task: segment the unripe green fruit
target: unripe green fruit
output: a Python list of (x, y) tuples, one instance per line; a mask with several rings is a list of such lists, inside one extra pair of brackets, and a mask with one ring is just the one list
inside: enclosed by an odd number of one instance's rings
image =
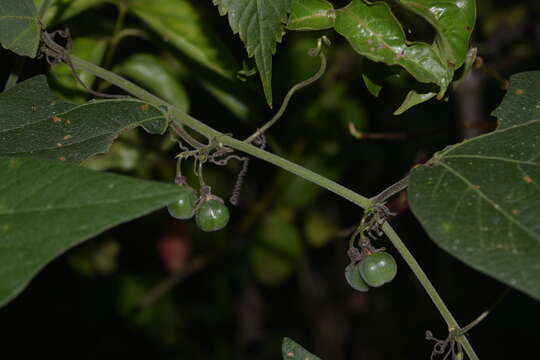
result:
[(385, 252), (377, 252), (365, 257), (360, 261), (359, 266), (360, 273), (365, 282), (370, 286), (374, 287), (378, 287), (393, 280), (397, 273), (397, 265), (393, 256)]
[(194, 189), (187, 187), (183, 187), (185, 191), (181, 194), (179, 199), (172, 203), (167, 206), (170, 215), (178, 219), (184, 220), (189, 219), (193, 217), (195, 211), (195, 207), (198, 200), (198, 196)]
[(206, 232), (210, 232), (219, 230), (223, 228), (228, 224), (230, 216), (229, 211), (226, 205), (221, 202), (217, 200), (212, 199), (204, 202), (199, 208), (196, 213), (195, 219), (197, 224), (200, 229)]
[(365, 292), (369, 291), (369, 287), (366, 283), (362, 278), (360, 274), (359, 269), (360, 264), (355, 264), (351, 263), (346, 267), (345, 272), (345, 276), (347, 281), (352, 288), (358, 291)]

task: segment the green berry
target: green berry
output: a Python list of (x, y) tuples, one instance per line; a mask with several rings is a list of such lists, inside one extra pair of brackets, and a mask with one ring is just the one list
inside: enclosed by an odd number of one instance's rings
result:
[(196, 223), (200, 229), (206, 232), (210, 232), (219, 230), (223, 228), (227, 225), (230, 216), (227, 206), (218, 200), (211, 199), (204, 202), (199, 208), (196, 213)]
[(359, 263), (355, 264), (351, 263), (345, 269), (345, 277), (350, 286), (357, 291), (366, 292), (369, 290), (369, 286), (366, 283), (362, 278), (359, 271)]
[(192, 218), (195, 212), (195, 207), (198, 200), (198, 196), (194, 189), (187, 187), (183, 187), (184, 191), (176, 201), (168, 205), (169, 214), (175, 218), (184, 220)]
[(377, 252), (365, 257), (360, 261), (359, 266), (360, 273), (365, 282), (370, 286), (374, 287), (378, 287), (393, 280), (397, 273), (397, 265), (393, 256), (385, 252)]

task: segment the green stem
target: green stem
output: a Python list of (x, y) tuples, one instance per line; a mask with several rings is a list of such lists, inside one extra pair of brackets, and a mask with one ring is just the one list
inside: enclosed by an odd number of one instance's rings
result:
[(24, 67), (26, 61), (26, 57), (17, 57), (16, 59), (6, 83), (4, 87), (4, 91), (5, 91), (15, 86)]
[(104, 63), (104, 67), (108, 68), (111, 66), (116, 50), (117, 45), (121, 37), (118, 36), (122, 29), (124, 25), (125, 18), (127, 13), (127, 5), (123, 2), (117, 3), (118, 14), (113, 32), (113, 36), (111, 38), (109, 47)]
[[(220, 143), (250, 155), (266, 161), (318, 185), (365, 209), (374, 204), (371, 200), (356, 193), (343, 186), (299, 165), (242, 141), (223, 134), (192, 117), (186, 113), (125, 79), (113, 73), (78, 58), (72, 57), (72, 62), (74, 66), (90, 72), (135, 96), (156, 106), (165, 106), (171, 116), (173, 122), (180, 126), (186, 126), (208, 138), (216, 138)], [(389, 224), (385, 223), (382, 229), (400, 254), (407, 263), (428, 294), (450, 329), (459, 329), (459, 325), (446, 306), (442, 299), (421, 268), (398, 235)], [(461, 336), (457, 339), (463, 346), (470, 359), (479, 360), (471, 345), (465, 336)]]
[[(449, 329), (460, 329), (459, 325), (432, 284), (423, 270), (403, 242), (399, 236), (390, 225), (388, 222), (383, 224), (382, 229), (394, 246), (411, 269), (430, 297), (436, 307), (446, 322)], [(463, 346), (470, 359), (474, 360), (478, 360), (478, 357), (468, 339), (464, 336), (459, 336), (458, 340)]]
[(288, 105), (288, 104), (295, 92), (311, 84), (319, 79), (324, 73), (326, 69), (327, 63), (326, 57), (322, 51), (319, 54), (321, 64), (319, 70), (312, 76), (306, 80), (299, 83), (292, 87), (286, 95), (283, 102), (278, 111), (272, 118), (272, 119), (265, 124), (253, 134), (243, 141), (247, 143), (251, 143), (258, 137), (266, 132), (273, 124), (279, 120), (284, 113)]

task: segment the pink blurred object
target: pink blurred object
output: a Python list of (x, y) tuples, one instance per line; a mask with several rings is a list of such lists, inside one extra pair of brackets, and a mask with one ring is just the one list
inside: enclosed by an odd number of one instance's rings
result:
[(191, 235), (185, 226), (175, 226), (173, 231), (168, 231), (160, 237), (157, 243), (159, 255), (164, 266), (171, 272), (175, 272), (181, 270), (185, 265), (191, 253)]

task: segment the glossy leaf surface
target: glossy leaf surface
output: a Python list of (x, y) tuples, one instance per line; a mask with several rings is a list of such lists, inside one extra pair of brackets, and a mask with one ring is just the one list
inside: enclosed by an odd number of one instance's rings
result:
[(334, 8), (332, 4), (325, 0), (292, 0), (291, 11), (287, 25), (287, 29), (290, 30), (307, 31), (328, 29), (334, 27), (335, 17)]
[(433, 43), (417, 42), (408, 41), (402, 26), (386, 2), (375, 2), (371, 3), (360, 0), (353, 0), (346, 7), (337, 10), (335, 27), (336, 31), (345, 37), (356, 51), (374, 61), (402, 67), (419, 82), (436, 84), (439, 88), (438, 94), (434, 92), (420, 94), (418, 91), (411, 91), (404, 103), (396, 112), (398, 114), (437, 95), (438, 100), (443, 97), (454, 75), (454, 71), (463, 65), (468, 52), (470, 36), (474, 27), (476, 16), (476, 6), (474, 0), (450, 0), (446, 1), (428, 0), (398, 0), (402, 6), (420, 16), (432, 26), (436, 33)]
[(463, 64), (469, 47), (469, 40), (475, 24), (476, 14), (476, 0), (448, 0), (444, 1), (436, 0), (399, 0), (400, 4), (419, 15), (429, 22), (437, 32), (435, 43), (444, 59), (453, 67), (458, 68)]
[(511, 78), (511, 86), (501, 105), (493, 112), (499, 121), (498, 130), (447, 148), (435, 155), (429, 165), (420, 166), (413, 170), (410, 181), (409, 199), (412, 210), (434, 241), (451, 254), (470, 266), (495, 278), (540, 300), (540, 198), (540, 71), (517, 74)]
[(114, 226), (146, 214), (164, 206), (180, 194), (180, 188), (174, 185), (142, 180), (90, 170), (72, 164), (40, 159), (0, 158), (0, 306), (5, 304), (23, 290), (29, 282), (46, 264), (72, 247)]
[(105, 152), (120, 132), (128, 128), (140, 125), (152, 133), (163, 133), (167, 127), (167, 122), (160, 110), (141, 101), (129, 98), (108, 100), (91, 101), (82, 105), (75, 105), (59, 99), (50, 92), (44, 76), (37, 76), (21, 83), (0, 95), (0, 155), (7, 156), (35, 157), (55, 159), (71, 162), (79, 162), (93, 155)]
[(249, 57), (254, 56), (261, 78), (267, 102), (271, 107), (273, 102), (271, 80), (272, 82), (272, 56), (276, 50), (276, 44), (281, 41), (284, 30), (284, 24), (287, 20), (287, 15), (291, 6), (291, 0), (213, 0), (213, 3), (218, 6), (219, 11), (222, 16), (228, 14), (229, 24), (234, 33), (238, 33), (246, 48)]
[(425, 43), (416, 43), (408, 44), (406, 37), (400, 24), (394, 16), (386, 3), (382, 2), (367, 4), (360, 0), (353, 0), (349, 5), (336, 11), (336, 31), (345, 37), (356, 51), (374, 61), (383, 62), (389, 65), (399, 65), (403, 67), (420, 82), (438, 84), (444, 94), (453, 74), (453, 70), (449, 69), (432, 46)]

